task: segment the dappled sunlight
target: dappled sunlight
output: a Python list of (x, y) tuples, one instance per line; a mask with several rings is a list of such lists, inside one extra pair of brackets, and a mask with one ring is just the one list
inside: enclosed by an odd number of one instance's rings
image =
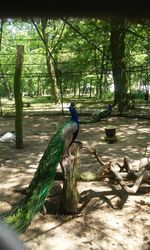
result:
[[(103, 182), (78, 182), (77, 186), (80, 193), (85, 191), (85, 200), (89, 199), (82, 211), (81, 216), (76, 218), (70, 219), (69, 217), (47, 214), (44, 216), (39, 213), (33, 220), (30, 226), (25, 233), (21, 237), (29, 249), (38, 248), (42, 241), (42, 249), (55, 249), (56, 245), (60, 244), (62, 250), (71, 249), (71, 250), (82, 249), (112, 249), (112, 243), (115, 249), (124, 249), (124, 245), (130, 249), (132, 240), (136, 242), (135, 246), (139, 246), (137, 238), (142, 240), (143, 234), (141, 233), (143, 228), (140, 219), (133, 217), (134, 211), (130, 205), (130, 214), (128, 209), (130, 203), (135, 204), (135, 200), (134, 196), (129, 197), (127, 202), (125, 203), (124, 210), (116, 210), (113, 208), (118, 198), (107, 185), (107, 181)], [(51, 116), (47, 118), (43, 117), (26, 117), (24, 123), (24, 148), (20, 150), (15, 149), (15, 143), (0, 143), (0, 174), (0, 181), (1, 211), (9, 211), (11, 207), (15, 206), (24, 196), (20, 193), (15, 191), (25, 189), (31, 181), (47, 146), (49, 142), (57, 130), (57, 122), (62, 123), (64, 117)], [(115, 160), (122, 163), (125, 155), (129, 156), (131, 160), (135, 160), (138, 169), (140, 157), (149, 156), (150, 150), (150, 142), (149, 138), (150, 132), (150, 122), (134, 120), (112, 118), (108, 120), (93, 124), (81, 126), (77, 140), (81, 141), (85, 147), (95, 147), (97, 152), (104, 162), (111, 160)], [(96, 172), (100, 166), (95, 157), (84, 148), (80, 150), (80, 165), (79, 170), (81, 173), (87, 171)], [(116, 131), (117, 141), (111, 145), (105, 141), (105, 127), (110, 124), (116, 127)], [(130, 219), (134, 220), (133, 228), (133, 234), (129, 229), (128, 223)], [(13, 119), (8, 120), (8, 132), (13, 125)], [(5, 123), (0, 123), (3, 132), (5, 127)], [(130, 238), (127, 243), (125, 236)], [(60, 165), (58, 165), (59, 171), (61, 171)]]
[(145, 135), (141, 134), (143, 135), (139, 135), (138, 134), (137, 139), (139, 139), (139, 141), (144, 140), (146, 138), (144, 137), (148, 135)]
[(16, 186), (22, 187), (20, 186), (27, 184), (28, 184), (26, 180), (25, 182), (25, 178), (21, 179), (21, 177), (20, 179), (21, 175), (18, 175), (10, 178), (9, 179), (6, 183), (0, 184), (0, 185), (1, 192), (3, 188), (4, 189), (8, 191), (10, 191), (8, 190), (12, 191), (12, 189)]
[(129, 146), (125, 148), (120, 149), (124, 152), (130, 152), (131, 154), (131, 152), (135, 154), (139, 154), (140, 153), (140, 149), (136, 148), (132, 146)]
[(30, 160), (25, 160), (25, 164), (29, 164), (33, 161)]
[[(45, 215), (47, 216), (40, 215), (36, 218), (34, 218), (30, 228), (28, 228), (25, 234), (20, 237), (26, 243), (29, 248), (38, 247), (41, 241), (43, 249), (55, 249), (58, 244), (60, 245), (62, 250), (70, 249), (74, 250), (79, 249), (112, 249), (112, 245), (116, 249), (124, 249), (125, 247), (129, 250), (134, 240), (135, 244), (134, 247), (138, 247), (143, 238), (144, 234), (143, 229), (143, 224), (137, 216), (138, 212), (137, 213), (131, 205), (130, 210), (126, 206), (124, 214), (121, 210), (116, 211), (106, 205), (109, 200), (107, 197), (111, 197), (112, 202), (114, 198), (111, 191), (104, 192), (106, 195), (103, 194), (103, 192), (95, 192), (91, 190), (93, 197), (91, 196), (86, 207), (84, 209), (84, 213), (79, 217), (72, 218), (68, 216), (55, 216)], [(88, 187), (91, 186), (91, 183), (85, 183), (85, 187), (88, 195)], [(130, 229), (130, 225), (132, 222), (132, 232)], [(132, 202), (132, 197), (130, 198), (131, 202)], [(129, 238), (127, 242), (128, 236)], [(147, 217), (148, 220), (148, 214)]]
[(133, 135), (138, 133), (136, 132), (138, 131), (133, 130), (129, 131), (128, 132), (127, 136)]
[[(146, 155), (148, 154), (148, 150), (150, 130), (150, 122), (146, 120), (142, 121), (136, 119), (136, 120), (127, 119), (121, 118), (112, 117), (105, 123), (101, 123), (90, 124), (90, 126), (85, 124), (81, 126), (80, 135), (81, 141), (83, 140), (86, 144), (90, 146), (93, 145), (96, 147), (97, 152), (99, 152), (102, 158), (108, 160), (112, 159), (117, 158), (119, 159), (125, 155), (127, 155), (133, 159), (139, 158), (145, 154)], [(117, 139), (116, 143), (112, 144), (108, 144), (105, 140), (105, 136), (104, 129), (106, 125), (110, 124), (116, 127), (116, 133)]]
[(144, 133), (149, 133), (149, 128), (138, 128), (138, 132), (143, 134)]
[(42, 126), (39, 124), (34, 124), (33, 127), (36, 128)]
[(30, 165), (29, 164), (29, 169), (26, 170), (26, 173), (34, 173), (36, 168), (37, 168), (37, 165), (32, 165), (34, 164)]
[[(94, 128), (90, 127), (88, 128), (88, 132), (92, 132), (96, 133), (100, 131), (100, 128), (98, 127), (92, 127)], [(84, 128), (84, 130), (85, 130), (85, 129)]]

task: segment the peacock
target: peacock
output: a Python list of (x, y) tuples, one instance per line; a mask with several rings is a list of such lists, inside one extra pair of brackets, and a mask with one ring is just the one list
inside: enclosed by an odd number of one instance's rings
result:
[(69, 148), (78, 135), (79, 127), (79, 120), (77, 112), (75, 107), (75, 103), (72, 101), (69, 108), (71, 115), (71, 119), (64, 123), (58, 131), (51, 140), (48, 145), (39, 163), (39, 165), (31, 182), (28, 187), (26, 192), (26, 196), (19, 204), (15, 209), (3, 217), (4, 222), (10, 225), (10, 227), (16, 231), (21, 233), (25, 231), (30, 224), (35, 214), (40, 211), (44, 204), (44, 202), (50, 191), (54, 181), (58, 164), (61, 162), (64, 155), (69, 153)]
[(85, 124), (99, 122), (100, 120), (105, 118), (109, 116), (112, 112), (112, 104), (109, 104), (107, 109), (101, 109), (97, 111), (92, 114), (92, 119), (90, 120), (84, 121), (80, 121), (81, 124)]

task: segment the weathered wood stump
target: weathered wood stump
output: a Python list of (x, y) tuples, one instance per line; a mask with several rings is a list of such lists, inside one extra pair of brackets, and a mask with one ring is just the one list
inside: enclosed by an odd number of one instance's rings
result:
[(77, 213), (78, 209), (78, 205), (80, 197), (80, 195), (78, 191), (77, 190), (78, 170), (80, 162), (79, 160), (80, 150), (81, 146), (82, 148), (82, 143), (80, 142), (76, 142), (71, 146), (70, 151), (72, 154), (71, 156), (65, 157), (64, 158), (61, 163), (61, 164), (63, 171), (64, 176), (63, 183), (63, 187), (60, 204), (60, 211), (58, 211), (62, 214), (73, 214)]

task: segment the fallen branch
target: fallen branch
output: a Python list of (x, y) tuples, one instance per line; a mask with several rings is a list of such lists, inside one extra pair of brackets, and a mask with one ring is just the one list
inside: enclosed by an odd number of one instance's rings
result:
[(83, 147), (86, 149), (93, 155), (94, 155), (94, 156), (96, 159), (100, 164), (100, 165), (104, 166), (106, 163), (103, 161), (102, 160), (96, 151), (97, 150), (93, 147)]
[(145, 170), (145, 168), (142, 168), (142, 169), (139, 174), (139, 175), (136, 180), (133, 186), (134, 187), (128, 187), (123, 180), (123, 179), (120, 174), (116, 171), (115, 170), (113, 166), (111, 166), (110, 169), (110, 171), (114, 174), (116, 178), (123, 190), (125, 190), (127, 193), (134, 194), (136, 193), (143, 179), (144, 174)]
[[(129, 158), (130, 157), (125, 156), (124, 158), (123, 165), (119, 164), (121, 163), (111, 161), (106, 163), (103, 161), (101, 159), (96, 151), (96, 149), (94, 148), (88, 148), (89, 152), (93, 154), (98, 162), (100, 163), (100, 168), (99, 173), (100, 177), (107, 178), (111, 179), (112, 175), (109, 174), (112, 173), (115, 177), (115, 178), (122, 188), (125, 191), (130, 194), (135, 194), (139, 188), (142, 182), (145, 182), (150, 184), (150, 162), (149, 158), (142, 158), (139, 165), (139, 171), (135, 171), (133, 168), (133, 166)], [(124, 180), (123, 179), (125, 176), (127, 180), (132, 179), (137, 179), (132, 187), (127, 186)], [(120, 172), (117, 171), (114, 166), (114, 163), (118, 165), (120, 168)], [(124, 174), (120, 173), (125, 170), (127, 172)]]

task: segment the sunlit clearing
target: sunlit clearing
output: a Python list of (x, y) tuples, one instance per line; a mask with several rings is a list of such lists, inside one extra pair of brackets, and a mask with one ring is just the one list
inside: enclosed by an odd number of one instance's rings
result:
[(32, 163), (32, 161), (30, 160), (26, 160), (25, 163), (28, 164)]
[(31, 168), (26, 170), (28, 174), (29, 173), (34, 173), (36, 168), (37, 168), (37, 165), (32, 164), (28, 166)]

